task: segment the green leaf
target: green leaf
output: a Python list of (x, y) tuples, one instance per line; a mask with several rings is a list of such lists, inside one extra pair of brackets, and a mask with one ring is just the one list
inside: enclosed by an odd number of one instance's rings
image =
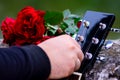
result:
[(58, 25), (54, 25), (54, 26), (49, 24), (48, 22), (45, 26), (46, 26), (47, 30), (45, 34), (46, 35), (50, 36), (54, 36), (56, 32), (58, 29)]
[(60, 12), (51, 11), (47, 11), (44, 17), (46, 23), (48, 23), (52, 25), (56, 25), (61, 23), (59, 22), (62, 22), (63, 18), (63, 14)]
[(68, 26), (65, 30), (66, 33), (71, 35), (75, 34), (78, 28), (77, 27), (74, 21), (75, 20), (71, 18), (67, 18), (69, 19), (64, 20), (64, 24), (65, 22)]
[(51, 29), (46, 32), (47, 36), (54, 36), (56, 32), (55, 30)]
[(71, 16), (71, 13), (69, 9), (67, 9), (63, 11), (64, 20), (66, 17), (67, 19), (70, 14)]
[(74, 21), (75, 24), (77, 25), (77, 24), (80, 20), (80, 18), (75, 18)]
[(64, 31), (68, 26), (65, 22), (63, 22), (60, 24), (60, 28)]
[(68, 34), (72, 35), (76, 33), (77, 32), (77, 28), (70, 26), (67, 28), (66, 28), (65, 32)]

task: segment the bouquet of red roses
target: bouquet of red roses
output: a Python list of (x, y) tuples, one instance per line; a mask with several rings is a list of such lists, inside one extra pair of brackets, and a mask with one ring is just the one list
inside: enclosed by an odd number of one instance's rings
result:
[(71, 13), (68, 9), (64, 11), (62, 12), (64, 13), (59, 12), (49, 11), (36, 10), (32, 7), (30, 6), (26, 6), (28, 7), (23, 8), (18, 14), (16, 18), (17, 19), (9, 18), (11, 17), (6, 17), (5, 20), (3, 20), (0, 27), (3, 35), (3, 43), (5, 43), (9, 45), (9, 46), (16, 45), (24, 45), (35, 44), (35, 45), (47, 39), (63, 34), (68, 34), (72, 36), (74, 36), (76, 34), (81, 23), (80, 18), (78, 15), (71, 14)]

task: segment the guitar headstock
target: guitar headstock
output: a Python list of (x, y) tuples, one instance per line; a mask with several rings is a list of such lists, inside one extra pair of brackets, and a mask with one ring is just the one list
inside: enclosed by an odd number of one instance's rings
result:
[(84, 16), (82, 20), (81, 19), (81, 24), (77, 35), (75, 39), (80, 45), (85, 57), (84, 56), (84, 60), (82, 61), (80, 69), (76, 72), (74, 73), (70, 76), (66, 78), (62, 79), (63, 80), (81, 80), (81, 76), (82, 76), (82, 80), (84, 80), (85, 73), (86, 73), (91, 69), (92, 69), (93, 66), (96, 60), (97, 56), (98, 55), (100, 50), (104, 43), (109, 32), (110, 31), (115, 19), (115, 18), (114, 14), (108, 13), (99, 12), (91, 11), (87, 11)]
[(77, 71), (83, 74), (85, 74), (93, 65), (96, 60), (96, 58), (101, 48), (104, 43), (104, 41), (105, 41), (108, 34), (112, 26), (115, 19), (115, 18), (114, 14), (108, 13), (99, 12), (91, 11), (87, 11), (84, 16), (81, 22), (81, 25), (78, 33), (76, 37), (76, 40), (80, 45), (85, 57), (83, 61), (79, 70)]

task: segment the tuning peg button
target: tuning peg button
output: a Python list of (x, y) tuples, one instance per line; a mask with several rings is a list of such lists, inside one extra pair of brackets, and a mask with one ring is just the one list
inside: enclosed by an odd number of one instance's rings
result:
[(84, 37), (80, 35), (77, 36), (77, 41), (83, 42), (84, 41)]
[(90, 22), (85, 20), (83, 22), (83, 26), (87, 28), (89, 28)]
[(94, 44), (98, 44), (99, 43), (99, 39), (94, 37), (92, 39), (92, 43)]
[(106, 28), (106, 24), (102, 23), (99, 23), (99, 28), (103, 30)]
[(86, 51), (85, 58), (86, 59), (91, 59), (93, 56), (91, 53), (87, 52)]

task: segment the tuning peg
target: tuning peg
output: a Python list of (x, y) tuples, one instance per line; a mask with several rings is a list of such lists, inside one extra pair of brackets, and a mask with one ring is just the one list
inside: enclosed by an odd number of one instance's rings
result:
[(94, 37), (92, 39), (92, 43), (97, 44), (99, 43), (99, 39)]
[(113, 45), (113, 41), (109, 40), (105, 42), (104, 48), (107, 49), (111, 48)]
[(101, 62), (105, 62), (107, 59), (107, 57), (103, 56), (98, 56), (97, 58), (96, 56), (97, 63), (98, 61)]
[(120, 29), (116, 28), (111, 28), (111, 30), (110, 31), (118, 33), (120, 33)]
[(86, 51), (85, 58), (86, 59), (91, 59), (93, 56), (91, 53), (87, 52)]
[(106, 24), (102, 23), (99, 23), (99, 28), (103, 30), (106, 28)]
[(84, 41), (84, 37), (80, 35), (77, 36), (77, 41), (83, 42)]
[(89, 28), (90, 22), (85, 20), (83, 22), (83, 26), (87, 28)]

